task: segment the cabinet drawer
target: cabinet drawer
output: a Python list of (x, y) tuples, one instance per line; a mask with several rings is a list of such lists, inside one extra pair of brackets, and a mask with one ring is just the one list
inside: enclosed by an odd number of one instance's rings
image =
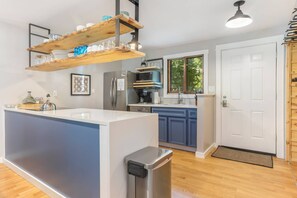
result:
[(189, 109), (188, 112), (188, 117), (191, 118), (197, 118), (197, 110), (195, 109)]
[(180, 117), (186, 117), (187, 115), (187, 109), (171, 108), (153, 108), (152, 111), (153, 113), (157, 113), (161, 116)]

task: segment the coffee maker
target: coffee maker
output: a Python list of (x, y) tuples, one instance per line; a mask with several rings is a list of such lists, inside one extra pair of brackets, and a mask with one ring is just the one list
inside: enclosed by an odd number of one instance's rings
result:
[(145, 89), (142, 89), (138, 91), (139, 101), (139, 103), (152, 103), (152, 93), (153, 95), (152, 91), (149, 91)]

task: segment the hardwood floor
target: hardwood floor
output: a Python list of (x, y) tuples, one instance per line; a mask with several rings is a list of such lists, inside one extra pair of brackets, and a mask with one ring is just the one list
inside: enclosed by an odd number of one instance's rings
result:
[(206, 160), (194, 158), (194, 154), (180, 151), (174, 150), (172, 173), (173, 196), (180, 198), (186, 197), (217, 198), (269, 198), (297, 198), (296, 174), (297, 168), (291, 167), (288, 163), (283, 160), (274, 158), (274, 169), (257, 166), (236, 162), (209, 157)]
[[(174, 150), (174, 154), (172, 166), (172, 174), (173, 196), (175, 198), (232, 198), (234, 197), (239, 198), (297, 198), (297, 188), (296, 184), (297, 174), (297, 166), (291, 166), (285, 161), (278, 159), (274, 159), (274, 167), (273, 169), (225, 160), (209, 157), (206, 160), (195, 158), (193, 153)], [(42, 192), (19, 176), (2, 164), (0, 164), (0, 198), (38, 198), (46, 198), (47, 196)]]
[(0, 198), (47, 198), (48, 196), (31, 184), (2, 164), (0, 164)]

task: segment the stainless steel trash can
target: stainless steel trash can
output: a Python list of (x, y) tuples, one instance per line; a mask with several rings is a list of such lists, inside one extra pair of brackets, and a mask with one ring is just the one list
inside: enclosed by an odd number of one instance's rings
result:
[(128, 198), (171, 198), (171, 167), (172, 151), (170, 150), (153, 147), (146, 147), (126, 157), (125, 161), (127, 165), (128, 175)]

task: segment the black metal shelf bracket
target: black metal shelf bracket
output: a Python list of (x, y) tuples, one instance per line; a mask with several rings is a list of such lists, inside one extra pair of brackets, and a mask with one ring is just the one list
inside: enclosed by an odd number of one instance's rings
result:
[[(32, 36), (38, 37), (41, 38), (47, 39), (49, 38), (43, 35), (37, 34), (32, 32), (32, 27), (38, 28), (44, 30), (46, 30), (48, 33), (49, 35), (51, 32), (52, 31), (48, 28), (43, 27), (35, 24), (30, 23), (29, 26), (29, 48), (33, 47), (32, 46)], [(30, 50), (29, 53), (29, 67), (33, 66), (32, 65), (32, 55), (33, 51), (35, 53), (45, 54), (49, 54), (48, 53), (44, 53), (36, 51)]]
[[(126, 22), (119, 19), (116, 19), (116, 26), (115, 39), (115, 43), (116, 47), (119, 47), (120, 45), (120, 24), (122, 24), (132, 29), (134, 29), (135, 33), (135, 41), (137, 41), (138, 43), (139, 37), (139, 29), (134, 27)], [(131, 3), (135, 5), (135, 19), (138, 23), (139, 21), (139, 0), (129, 0)], [(118, 15), (120, 14), (120, 0), (115, 0), (116, 5), (115, 14)], [(138, 50), (138, 45), (136, 45), (136, 50)]]

